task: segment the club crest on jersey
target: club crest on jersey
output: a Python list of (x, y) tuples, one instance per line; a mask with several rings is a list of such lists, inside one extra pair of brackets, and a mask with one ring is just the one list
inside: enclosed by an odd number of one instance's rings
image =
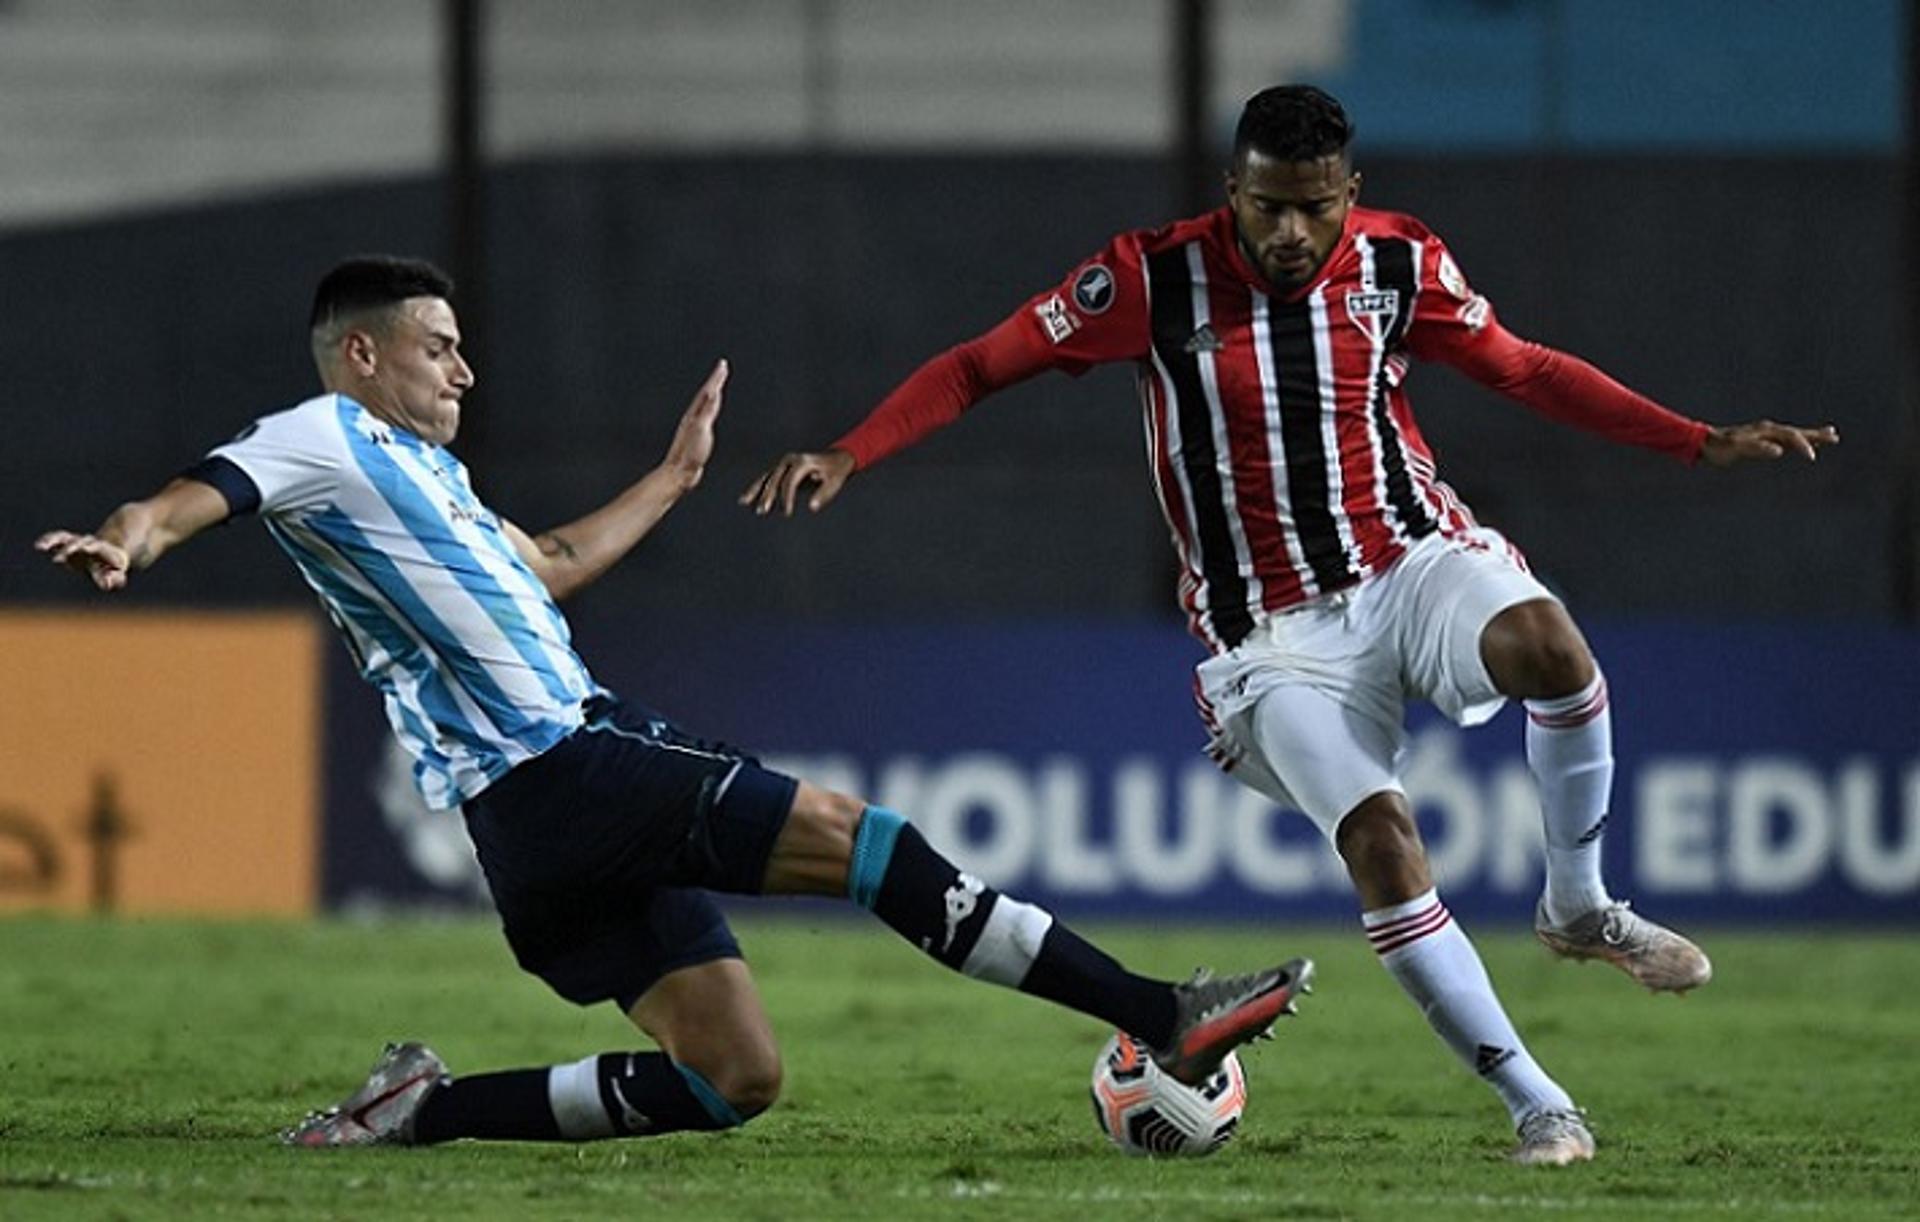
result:
[(1384, 342), (1399, 312), (1401, 295), (1397, 289), (1368, 291), (1349, 291), (1345, 298), (1346, 310), (1350, 321), (1377, 344)]
[(1080, 325), (1078, 318), (1068, 309), (1062, 297), (1056, 293), (1034, 306), (1034, 312), (1051, 342), (1057, 345), (1070, 337)]
[(1097, 263), (1088, 266), (1076, 277), (1072, 291), (1074, 302), (1085, 315), (1092, 316), (1105, 312), (1113, 303), (1115, 295), (1115, 283), (1112, 273), (1102, 265)]

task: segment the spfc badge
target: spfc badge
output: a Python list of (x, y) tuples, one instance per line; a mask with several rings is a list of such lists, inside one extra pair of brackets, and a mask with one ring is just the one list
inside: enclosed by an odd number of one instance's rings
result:
[(1399, 312), (1400, 294), (1397, 289), (1371, 291), (1351, 291), (1346, 294), (1345, 301), (1347, 314), (1350, 321), (1377, 344), (1383, 343)]

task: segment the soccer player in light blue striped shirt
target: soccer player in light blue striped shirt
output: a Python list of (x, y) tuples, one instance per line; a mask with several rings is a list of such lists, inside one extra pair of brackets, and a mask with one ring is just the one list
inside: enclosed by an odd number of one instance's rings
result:
[(530, 563), (550, 564), (545, 552), (522, 556), (514, 528), (479, 502), (457, 457), (406, 428), (398, 428), (348, 396), (329, 393), (263, 419), (209, 457), (217, 480), (221, 463), (236, 466), (257, 490), (268, 530), (299, 568), (352, 648), (364, 676), (382, 691), (393, 729), (416, 760), (415, 776), (430, 808), (446, 809), (475, 796), (517, 764), (542, 753), (581, 725), (581, 703), (599, 690), (569, 643), (568, 626)]
[(429, 806), (461, 809), (518, 962), (576, 1004), (616, 1001), (661, 1051), (599, 1054), (571, 1064), (455, 1077), (420, 1043), (391, 1045), (359, 1092), (286, 1131), (292, 1145), (431, 1144), (462, 1137), (572, 1141), (735, 1126), (772, 1104), (781, 1063), (756, 989), (710, 891), (850, 897), (946, 967), (1064, 1004), (1144, 1039), (1163, 1072), (1190, 1084), (1212, 1077), (1229, 1051), (1266, 1030), (1307, 986), (1312, 964), (1300, 959), (1263, 972), (1175, 985), (1132, 974), (1039, 908), (1003, 895), (942, 857), (899, 814), (764, 769), (748, 754), (695, 736), (596, 685), (575, 651), (556, 601), (596, 578), (647, 534), (705, 472), (728, 368), (719, 362), (684, 413), (664, 461), (603, 507), (570, 524), (532, 537), (485, 506), (449, 450), (474, 373), (462, 355), (450, 281), (429, 263), (381, 256), (346, 261), (317, 288), (309, 335), (326, 394), (261, 419), (148, 499), (121, 506), (92, 534), (50, 531), (35, 546), (111, 591), (194, 535), (232, 516), (256, 512), (305, 577), (382, 699)]

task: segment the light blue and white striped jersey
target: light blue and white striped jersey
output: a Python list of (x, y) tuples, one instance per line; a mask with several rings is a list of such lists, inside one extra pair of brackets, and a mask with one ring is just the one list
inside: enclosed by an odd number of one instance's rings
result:
[(477, 499), (464, 466), (448, 451), (383, 421), (345, 395), (327, 394), (259, 420), (239, 437), (209, 454), (238, 466), (258, 489), (260, 512), (273, 538), (291, 556), (353, 651), (362, 674), (381, 691), (392, 729), (415, 760), (414, 777), (429, 807), (447, 810), (474, 796), (517, 764), (554, 746), (582, 723), (582, 701), (602, 692), (570, 645), (570, 628), (539, 578), (519, 557), (496, 515)]

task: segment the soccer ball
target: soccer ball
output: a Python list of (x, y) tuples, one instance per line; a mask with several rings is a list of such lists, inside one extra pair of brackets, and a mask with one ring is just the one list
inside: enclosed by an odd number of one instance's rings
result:
[(1091, 1089), (1093, 1107), (1099, 1126), (1112, 1143), (1127, 1154), (1149, 1156), (1204, 1156), (1215, 1152), (1235, 1135), (1246, 1100), (1245, 1074), (1236, 1055), (1230, 1053), (1213, 1076), (1192, 1088), (1161, 1072), (1144, 1043), (1120, 1031), (1106, 1043), (1093, 1066)]

